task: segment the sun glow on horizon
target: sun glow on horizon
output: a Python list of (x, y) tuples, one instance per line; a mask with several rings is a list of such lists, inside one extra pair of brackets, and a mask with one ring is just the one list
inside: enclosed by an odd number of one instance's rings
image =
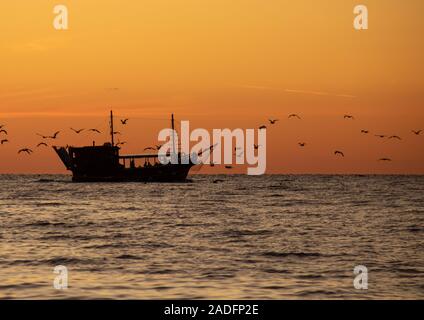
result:
[[(397, 1), (362, 1), (369, 9), (369, 30), (356, 31), (353, 27), (353, 9), (358, 1), (310, 1), (214, 0), (153, 1), (108, 0), (99, 5), (97, 1), (61, 1), (69, 10), (69, 30), (54, 30), (53, 25), (55, 0), (19, 1), (0, 3), (0, 52), (0, 124), (7, 127), (9, 143), (0, 146), (0, 173), (66, 172), (51, 149), (39, 150), (29, 157), (17, 154), (18, 148), (35, 145), (40, 141), (36, 133), (62, 131), (58, 144), (105, 142), (108, 136), (74, 136), (69, 127), (107, 127), (108, 112), (112, 108), (117, 116), (130, 118), (123, 137), (129, 144), (122, 148), (124, 153), (138, 152), (156, 141), (158, 132), (169, 124), (168, 118), (172, 112), (181, 120), (190, 120), (193, 125), (204, 128), (256, 128), (274, 117), (281, 120), (268, 129), (268, 173), (424, 173), (424, 135), (414, 135), (411, 130), (424, 129), (424, 61), (424, 44), (422, 40), (424, 1), (410, 0), (401, 4)], [(377, 134), (401, 136), (401, 141), (377, 139)], [(344, 159), (334, 158), (333, 151), (341, 148), (347, 154)], [(202, 172), (210, 173), (229, 172), (221, 168), (203, 168)], [(376, 160), (382, 157), (394, 158), (392, 163), (381, 163)], [(301, 121), (287, 118), (292, 112), (301, 115)], [(355, 115), (353, 122), (342, 118), (345, 114)], [(370, 135), (360, 134), (363, 129), (370, 130)], [(304, 148), (299, 147), (299, 142), (307, 142)], [(244, 172), (244, 167), (233, 171)]]

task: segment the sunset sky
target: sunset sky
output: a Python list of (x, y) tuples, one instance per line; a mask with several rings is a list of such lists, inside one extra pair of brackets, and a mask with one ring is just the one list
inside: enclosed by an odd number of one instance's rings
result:
[[(424, 173), (424, 135), (414, 135), (411, 130), (424, 129), (424, 19), (424, 0), (370, 0), (366, 1), (336, 0), (121, 0), (85, 1), (15, 0), (0, 2), (0, 125), (5, 125), (10, 142), (0, 146), (0, 173), (65, 173), (65, 169), (52, 149), (34, 147), (42, 140), (36, 133), (49, 135), (58, 130), (62, 131), (56, 144), (82, 145), (107, 141), (108, 135), (75, 134), (69, 128), (97, 128), (106, 132), (108, 112), (112, 108), (118, 117), (130, 118), (127, 127), (117, 126), (123, 135), (117, 138), (128, 142), (121, 153), (140, 153), (144, 148), (157, 142), (157, 132), (169, 124), (168, 119), (173, 111), (177, 120), (190, 120), (191, 128), (257, 128), (271, 117), (282, 120), (267, 130), (267, 173)], [(69, 10), (69, 30), (59, 31), (53, 28), (53, 8), (58, 3), (67, 5)], [(358, 31), (353, 28), (353, 7), (363, 3), (369, 8), (369, 30)], [(376, 138), (374, 134), (397, 135), (402, 137), (401, 141)], [(35, 152), (30, 156), (16, 153), (22, 147), (31, 147)], [(202, 168), (201, 172), (229, 172), (221, 168)], [(333, 156), (334, 150), (342, 150), (347, 157), (343, 158)], [(376, 160), (383, 157), (393, 158), (393, 163), (383, 163)], [(299, 114), (303, 120), (287, 119), (290, 113)], [(356, 120), (343, 120), (343, 114), (352, 114)], [(361, 129), (371, 130), (369, 135), (360, 134)], [(299, 148), (297, 142), (306, 142), (306, 148)], [(246, 172), (241, 167), (230, 172)]]

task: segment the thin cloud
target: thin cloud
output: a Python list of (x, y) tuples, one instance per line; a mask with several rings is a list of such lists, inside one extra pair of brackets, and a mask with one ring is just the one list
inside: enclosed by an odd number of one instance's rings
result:
[(236, 85), (236, 87), (247, 89), (261, 90), (278, 91), (287, 92), (285, 93), (302, 94), (308, 95), (325, 96), (340, 97), (347, 98), (356, 98), (356, 96), (347, 94), (338, 94), (320, 91), (313, 91), (294, 89), (282, 89), (274, 87), (265, 86), (247, 85)]
[(29, 40), (25, 42), (19, 42), (13, 43), (7, 46), (8, 49), (15, 53), (40, 53), (48, 51), (52, 49), (63, 47), (66, 41), (57, 37), (47, 37), (44, 38)]
[(336, 94), (327, 92), (315, 91), (300, 90), (290, 89), (286, 89), (283, 91), (290, 93), (294, 93), (311, 95), (328, 96), (340, 97), (349, 98), (356, 98), (356, 96), (347, 94)]
[(12, 98), (28, 96), (37, 95), (46, 93), (51, 92), (51, 88), (39, 88), (39, 89), (19, 90), (11, 92), (1, 93), (0, 94), (0, 98), (3, 99), (8, 98)]
[(277, 88), (270, 87), (264, 86), (246, 85), (232, 85), (235, 87), (246, 89), (266, 90), (279, 91), (281, 91), (281, 89)]

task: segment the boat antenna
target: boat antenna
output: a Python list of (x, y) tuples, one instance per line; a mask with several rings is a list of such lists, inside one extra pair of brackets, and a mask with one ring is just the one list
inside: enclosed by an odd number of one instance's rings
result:
[(174, 115), (172, 112), (171, 118), (172, 134), (172, 139), (173, 149), (173, 153), (176, 154), (175, 145), (175, 136), (174, 131), (175, 133), (174, 128), (175, 128), (174, 123)]
[(114, 145), (114, 136), (113, 119), (113, 112), (111, 109), (110, 114), (110, 128), (111, 140), (111, 144), (113, 148)]

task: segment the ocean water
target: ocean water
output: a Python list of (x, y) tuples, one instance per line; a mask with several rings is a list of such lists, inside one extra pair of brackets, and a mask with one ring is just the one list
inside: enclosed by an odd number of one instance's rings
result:
[[(221, 299), (424, 299), (424, 176), (381, 176), (271, 175), (258, 177), (193, 175), (190, 183), (176, 184), (111, 183), (73, 184), (66, 175), (0, 175), (0, 298), (75, 299), (107, 298), (116, 299), (162, 299), (166, 298)], [(368, 290), (356, 290), (353, 285), (354, 275), (353, 270), (359, 264), (368, 268)], [(63, 264), (68, 270), (68, 290), (53, 289), (55, 274), (52, 268)]]

